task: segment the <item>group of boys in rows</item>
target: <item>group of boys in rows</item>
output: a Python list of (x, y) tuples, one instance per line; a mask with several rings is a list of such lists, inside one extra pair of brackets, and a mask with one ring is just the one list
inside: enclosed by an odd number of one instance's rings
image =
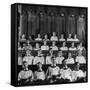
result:
[[(73, 57), (72, 59), (72, 54), (70, 53), (69, 52), (68, 57), (69, 58), (65, 59), (62, 53), (62, 51), (60, 51), (59, 50), (58, 55), (56, 58), (53, 54), (53, 52), (54, 51), (50, 50), (50, 56), (46, 56), (46, 60), (43, 56), (41, 52), (42, 51), (38, 51), (38, 55), (34, 57), (31, 55), (31, 51), (29, 50), (26, 51), (26, 56), (24, 56), (22, 60), (21, 58), (18, 58), (19, 61), (19, 59), (21, 60), (21, 64), (20, 64), (20, 60), (19, 62), (19, 66), (20, 65), (22, 65), (23, 69), (18, 73), (18, 78), (19, 84), (27, 84), (25, 85), (30, 84), (36, 84), (41, 82), (42, 85), (44, 83), (45, 85), (45, 82), (50, 83), (55, 83), (59, 82), (57, 83), (70, 82), (75, 82), (83, 79), (84, 82), (86, 79), (86, 72), (83, 72), (85, 71), (79, 69), (80, 64), (86, 64), (86, 60), (84, 56), (82, 56), (82, 52), (80, 51), (78, 52), (78, 56), (76, 56), (75, 60)], [(37, 70), (33, 72), (31, 69), (30, 71), (30, 67), (28, 70), (28, 66), (30, 65), (36, 65), (38, 66)], [(42, 65), (44, 64), (49, 65), (48, 70), (47, 68), (46, 72), (42, 69)], [(67, 66), (69, 64), (75, 64), (75, 69), (73, 70)], [(58, 68), (60, 67), (56, 65), (58, 64), (61, 65), (62, 63), (63, 67), (64, 68)]]
[[(79, 69), (81, 63), (82, 64), (86, 64), (86, 59), (82, 54), (83, 50), (85, 50), (85, 49), (82, 45), (82, 43), (81, 43), (76, 47), (75, 48), (74, 41), (76, 42), (80, 42), (79, 41), (76, 36), (75, 34), (74, 38), (71, 38), (71, 34), (69, 34), (69, 38), (67, 38), (67, 41), (72, 41), (71, 47), (68, 48), (66, 45), (65, 39), (64, 39), (63, 35), (61, 35), (61, 39), (59, 39), (59, 41), (63, 41), (62, 47), (57, 47), (55, 41), (58, 41), (58, 39), (55, 33), (56, 32), (53, 32), (53, 37), (52, 35), (51, 39), (49, 39), (54, 42), (52, 42), (52, 46), (49, 47), (46, 42), (50, 40), (48, 39), (46, 34), (44, 40), (43, 38), (44, 43), (45, 44), (40, 47), (38, 42), (37, 44), (36, 42), (36, 47), (35, 45), (34, 49), (30, 43), (30, 39), (28, 42), (27, 40), (27, 47), (24, 43), (23, 47), (20, 46), (20, 43), (18, 43), (18, 50), (25, 50), (26, 54), (23, 58), (21, 54), (18, 57), (18, 65), (22, 65), (23, 69), (23, 70), (20, 71), (18, 75), (18, 80), (20, 83), (18, 84), (32, 84), (34, 81), (35, 83), (38, 82), (49, 81), (49, 83), (54, 83), (58, 81), (59, 82), (63, 82), (67, 80), (69, 82), (73, 82), (77, 81), (82, 78), (83, 78), (84, 81), (86, 77), (86, 72), (83, 72), (83, 71)], [(76, 51), (74, 50), (78, 51), (78, 55), (74, 58), (72, 57), (72, 53), (70, 52), (68, 52), (68, 58), (64, 57), (63, 52), (64, 51), (69, 51), (67, 50), (72, 51)], [(29, 64), (30, 65), (37, 65), (38, 69), (34, 72), (32, 70), (28, 69)], [(42, 65), (51, 65), (48, 68), (46, 72), (45, 73), (43, 69), (42, 70)], [(49, 50), (49, 55), (48, 55), (44, 57), (43, 52), (42, 54), (42, 50)], [(67, 65), (69, 64), (75, 64), (75, 68), (74, 70), (70, 69)], [(31, 52), (31, 50), (37, 50), (37, 56), (34, 57)], [(34, 39), (37, 41), (41, 41), (40, 40), (42, 41), (42, 38), (40, 38), (40, 34), (38, 34), (38, 38)], [(58, 55), (56, 57), (53, 53), (53, 51), (58, 51)], [(25, 37), (25, 35), (22, 35), (22, 39), (20, 40), (26, 40)], [(63, 67), (63, 68), (58, 67), (57, 64), (61, 65), (62, 63)]]
[[(49, 39), (47, 34), (44, 35), (44, 39), (43, 37), (42, 39), (40, 34), (38, 34), (37, 38), (34, 38), (35, 41), (72, 41), (79, 42), (79, 38), (78, 40), (76, 33), (72, 39), (72, 34), (69, 34), (68, 38), (66, 39), (65, 39), (63, 34), (61, 34), (61, 38), (60, 39), (57, 37), (55, 32), (53, 32), (51, 37)], [(23, 34), (20, 39), (22, 40), (20, 41), (26, 40), (25, 34)], [(29, 40), (32, 40), (32, 38), (33, 37), (29, 36)]]
[(56, 61), (54, 57), (51, 58), (52, 64), (47, 68), (46, 73), (42, 68), (42, 63), (40, 62), (37, 63), (37, 70), (33, 72), (33, 71), (28, 68), (28, 63), (25, 61), (23, 61), (22, 67), (23, 65), (23, 70), (20, 71), (18, 75), (18, 81), (19, 83), (17, 84), (22, 85), (35, 84), (52, 83), (59, 83), (74, 82), (79, 82), (81, 80), (85, 81), (86, 79), (86, 70), (85, 72), (83, 71), (79, 68), (80, 66), (81, 65), (77, 62), (75, 62), (75, 66), (73, 70), (67, 66), (67, 64), (66, 60), (63, 60), (62, 63), (63, 67), (61, 69), (58, 65), (57, 67)]
[[(41, 50), (38, 51), (37, 53), (38, 53), (35, 57), (32, 55), (30, 50), (28, 50), (27, 49), (26, 54), (23, 58), (20, 54), (18, 57), (18, 65), (22, 65), (22, 64), (23, 61), (27, 61), (28, 65), (35, 65), (39, 62), (43, 64), (46, 64), (47, 65), (52, 63), (51, 58), (56, 55), (53, 54), (53, 50), (50, 50), (49, 53), (50, 54), (45, 57), (43, 55)], [(72, 53), (70, 52), (68, 53), (68, 57), (67, 58), (65, 57), (64, 56), (62, 52), (63, 51), (58, 51), (58, 55), (55, 57), (56, 63), (57, 64), (62, 64), (62, 62), (65, 58), (67, 62), (67, 64), (74, 64), (75, 62), (79, 62), (81, 64), (85, 64), (86, 62), (86, 58), (83, 56), (81, 51), (78, 51), (78, 55), (74, 58), (72, 57)]]
[[(20, 42), (18, 42), (18, 50), (27, 50), (25, 49), (34, 50), (41, 50), (39, 49), (44, 50), (50, 50), (48, 49), (57, 50), (66, 50), (64, 51), (69, 50), (81, 50), (86, 49), (82, 46), (82, 42), (79, 44), (77, 45), (79, 46), (75, 47), (75, 42), (78, 42), (79, 43), (79, 39), (78, 39), (76, 34), (75, 34), (73, 39), (71, 34), (69, 34), (69, 35), (67, 39), (68, 40), (65, 40), (64, 35), (62, 34), (60, 39), (59, 40), (60, 41), (62, 41), (63, 42), (62, 47), (60, 47), (56, 45), (56, 41), (58, 41), (58, 38), (59, 37), (57, 37), (55, 32), (53, 32), (53, 34), (49, 40), (47, 34), (44, 36), (44, 39), (42, 39), (40, 34), (39, 33), (37, 38), (35, 38), (36, 43), (37, 41), (43, 41), (43, 44), (40, 48), (40, 44), (38, 43), (37, 42), (34, 48), (33, 46), (32, 46), (30, 42), (31, 42), (32, 38), (31, 39), (31, 35), (28, 40), (26, 40), (24, 33), (21, 38)], [(66, 41), (70, 41), (71, 43), (72, 41), (71, 47), (67, 47), (66, 45)], [(52, 41), (52, 46), (47, 45), (48, 40), (49, 41)], [(25, 44), (24, 42), (23, 45), (22, 47), (20, 43), (22, 41), (26, 41), (28, 42)]]

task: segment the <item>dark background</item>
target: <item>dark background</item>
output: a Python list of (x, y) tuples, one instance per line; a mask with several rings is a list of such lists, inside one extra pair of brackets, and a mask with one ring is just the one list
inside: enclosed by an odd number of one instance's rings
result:
[[(42, 38), (43, 38), (43, 35), (48, 34), (48, 35), (50, 39), (50, 35), (51, 36), (53, 31), (55, 31), (59, 39), (61, 34), (64, 34), (65, 38), (67, 38), (69, 33), (73, 34), (71, 35), (77, 34), (78, 38), (83, 41), (86, 41), (85, 37), (86, 33), (86, 15), (87, 11), (86, 10), (88, 9), (80, 7), (79, 8), (75, 7), (64, 7), (60, 6), (59, 8), (59, 6), (55, 7), (56, 6), (52, 6), (40, 5), (42, 6), (36, 5), (18, 5), (18, 22), (19, 30), (21, 30), (20, 33), (20, 35), (25, 34), (27, 39), (28, 39), (28, 36), (37, 37), (37, 34), (40, 33)], [(79, 20), (79, 16), (83, 14), (84, 16), (84, 20), (80, 22)], [(64, 14), (64, 16), (61, 15)], [(83, 28), (85, 29), (82, 29)]]

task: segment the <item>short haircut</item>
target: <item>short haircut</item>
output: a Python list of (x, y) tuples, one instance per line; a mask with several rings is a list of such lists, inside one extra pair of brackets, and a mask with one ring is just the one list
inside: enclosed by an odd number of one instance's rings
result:
[(23, 61), (23, 64), (28, 63), (25, 61)]
[(75, 66), (77, 66), (79, 63), (80, 62), (75, 62)]

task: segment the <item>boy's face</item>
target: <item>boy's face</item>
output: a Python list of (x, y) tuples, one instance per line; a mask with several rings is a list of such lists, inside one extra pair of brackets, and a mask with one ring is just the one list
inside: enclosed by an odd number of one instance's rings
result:
[(26, 51), (26, 55), (28, 56), (32, 54), (31, 53), (30, 51)]
[(74, 36), (75, 40), (77, 37), (75, 34)]
[(29, 40), (28, 39), (27, 44), (30, 44)]
[(61, 38), (63, 38), (63, 34), (62, 33)]
[(44, 45), (46, 45), (46, 41), (44, 41)]
[(38, 34), (38, 38), (40, 38), (40, 34)]
[(51, 43), (54, 45), (52, 46), (55, 46), (55, 42)]
[(25, 37), (24, 33), (22, 36), (23, 40)]
[(54, 51), (50, 50), (50, 54), (53, 54), (53, 52)]
[(40, 44), (36, 43), (36, 47), (39, 47), (39, 45)]
[(84, 15), (82, 13), (81, 18), (84, 18)]
[(29, 36), (29, 39), (31, 39), (31, 36)]
[(55, 32), (53, 32), (53, 36), (55, 36)]
[(47, 39), (47, 35), (45, 35), (46, 40)]
[(71, 57), (72, 56), (70, 52), (68, 55), (68, 57)]
[(65, 42), (63, 42), (63, 48), (65, 46)]
[(52, 58), (52, 65), (55, 66), (56, 66), (56, 62), (55, 58), (56, 57)]
[(82, 46), (82, 43), (80, 43), (80, 46)]
[(58, 56), (62, 56), (62, 51), (59, 51)]
[(81, 50), (80, 52), (79, 50), (78, 56), (81, 56), (82, 54)]
[(69, 38), (71, 38), (71, 34), (69, 34)]
[(42, 68), (42, 64), (40, 62), (38, 65), (38, 68)]
[(67, 67), (67, 64), (65, 60), (63, 63), (64, 68), (65, 67)]
[(72, 43), (72, 47), (74, 47), (74, 43)]
[(23, 47), (26, 47), (26, 44), (23, 44)]
[(28, 64), (25, 62), (23, 65), (24, 70), (25, 69), (28, 68)]
[(80, 67), (79, 62), (76, 66), (76, 68), (78, 71)]
[(41, 51), (38, 51), (38, 56), (41, 56)]

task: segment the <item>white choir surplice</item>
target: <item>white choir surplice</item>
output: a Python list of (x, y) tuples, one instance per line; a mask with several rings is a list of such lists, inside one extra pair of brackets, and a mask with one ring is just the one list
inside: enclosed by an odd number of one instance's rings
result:
[(64, 46), (66, 47), (61, 47), (60, 50), (65, 51), (69, 50), (68, 49), (68, 47)]
[(31, 70), (26, 70), (28, 71), (23, 70), (19, 72), (18, 76), (18, 80), (24, 79), (28, 79), (28, 78), (33, 76), (33, 74)]
[(41, 48), (41, 50), (49, 50), (49, 46), (47, 45), (42, 45)]
[(54, 41), (58, 41), (58, 37), (56, 36), (51, 36), (51, 39), (49, 40)]
[(74, 51), (78, 49), (75, 47), (70, 47), (69, 49), (70, 51)]
[(84, 56), (76, 56), (76, 62), (79, 62), (81, 64), (85, 64), (86, 62), (86, 60)]
[(57, 57), (56, 58), (56, 63), (58, 64), (62, 64), (62, 62), (64, 59), (64, 57), (63, 56), (59, 56)]
[(74, 64), (74, 58), (67, 58), (66, 61), (67, 64)]
[(68, 80), (72, 81), (72, 72), (70, 68), (64, 69), (63, 68), (60, 70), (61, 78), (66, 79), (70, 79)]
[(45, 75), (44, 71), (35, 71), (34, 76), (35, 74), (35, 79), (38, 80), (45, 80)]
[(26, 61), (28, 65), (32, 65), (34, 58), (33, 56), (25, 56), (23, 59), (23, 61)]
[(72, 40), (75, 42), (79, 42), (79, 39), (77, 38)]
[(34, 63), (34, 65), (38, 63), (39, 62), (42, 64), (44, 64), (44, 57), (42, 56), (36, 56), (34, 59), (33, 65)]
[(42, 38), (37, 38), (34, 40), (38, 41), (42, 41)]
[(67, 38), (67, 41), (73, 41), (73, 38)]
[(52, 67), (48, 67), (48, 71), (50, 76), (56, 75), (55, 76), (59, 74), (60, 72), (60, 68), (57, 66), (50, 66)]
[(51, 57), (52, 56), (46, 56), (46, 64), (52, 64)]
[(82, 78), (86, 77), (86, 73), (81, 70), (75, 71), (77, 70), (73, 70), (72, 73), (73, 75), (72, 76), (73, 80), (76, 80), (78, 78)]
[(80, 51), (83, 51), (84, 49), (84, 47), (77, 46), (79, 47), (76, 48)]
[(35, 51), (36, 49), (36, 51), (41, 49), (39, 48), (34, 48)]
[(64, 38), (60, 38), (59, 41), (65, 41), (65, 39)]
[(58, 50), (58, 47), (56, 46), (51, 46), (50, 48), (53, 50)]
[(19, 56), (18, 59), (18, 65), (22, 65), (22, 61), (23, 61), (21, 56)]

